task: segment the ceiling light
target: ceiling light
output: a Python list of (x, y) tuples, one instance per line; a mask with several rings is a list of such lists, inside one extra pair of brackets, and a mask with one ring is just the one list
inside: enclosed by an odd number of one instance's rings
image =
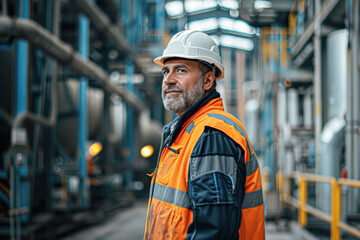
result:
[(219, 3), (220, 6), (226, 8), (235, 10), (239, 8), (239, 1), (237, 0), (221, 0)]
[(182, 1), (170, 1), (172, 2), (167, 2), (165, 5), (165, 9), (167, 14), (171, 17), (173, 17), (181, 15), (184, 13), (184, 6)]
[(273, 6), (272, 2), (265, 0), (256, 0), (254, 3), (254, 8), (258, 10), (271, 8)]
[(220, 18), (219, 20), (219, 24), (220, 28), (228, 30), (234, 31), (251, 35), (256, 33), (255, 29), (249, 25), (245, 22), (240, 20), (236, 20), (228, 18)]
[(215, 18), (208, 18), (201, 20), (190, 22), (187, 25), (187, 29), (192, 30), (207, 31), (215, 29), (217, 29), (219, 25), (218, 24), (218, 19), (214, 17)]
[(217, 1), (215, 0), (193, 0), (195, 1), (190, 0), (186, 0), (185, 3), (185, 11), (189, 13), (190, 13), (194, 12), (208, 9), (213, 8), (217, 6)]
[(220, 42), (221, 46), (233, 48), (235, 48), (248, 51), (252, 51), (254, 47), (254, 44), (252, 40), (250, 39), (232, 36), (233, 35), (221, 35), (220, 38)]

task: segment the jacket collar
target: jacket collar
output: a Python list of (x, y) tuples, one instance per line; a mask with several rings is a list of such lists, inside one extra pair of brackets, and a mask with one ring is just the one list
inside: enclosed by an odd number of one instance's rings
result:
[(196, 113), (202, 107), (207, 104), (212, 100), (218, 98), (220, 98), (220, 94), (214, 89), (209, 93), (204, 96), (199, 100), (184, 113), (181, 117), (177, 117), (163, 128), (163, 132), (166, 140), (165, 141), (166, 146), (170, 146), (180, 132), (184, 123)]

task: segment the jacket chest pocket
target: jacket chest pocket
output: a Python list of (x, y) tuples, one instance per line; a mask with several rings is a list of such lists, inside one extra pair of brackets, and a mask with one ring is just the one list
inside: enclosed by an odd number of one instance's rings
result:
[(157, 176), (157, 181), (163, 185), (167, 185), (172, 175), (176, 175), (175, 171), (174, 173), (174, 168), (175, 164), (178, 160), (182, 146), (177, 145), (175, 146), (171, 146), (171, 149), (167, 148), (166, 149), (164, 155), (160, 161)]

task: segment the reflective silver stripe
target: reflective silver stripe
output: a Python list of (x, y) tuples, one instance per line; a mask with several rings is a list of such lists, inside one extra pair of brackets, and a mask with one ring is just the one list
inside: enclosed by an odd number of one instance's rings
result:
[(254, 173), (259, 166), (257, 159), (255, 154), (251, 154), (251, 156), (250, 161), (246, 162), (246, 176), (249, 176)]
[(261, 205), (262, 203), (263, 205), (263, 198), (262, 189), (249, 193), (245, 193), (244, 200), (243, 199), (242, 209), (244, 209), (256, 207)]
[(190, 200), (187, 192), (181, 191), (174, 188), (172, 188), (155, 183), (153, 197), (161, 201), (169, 203), (179, 207), (187, 208), (191, 208), (190, 201)]
[(219, 171), (231, 176), (233, 179), (237, 179), (237, 167), (236, 163), (233, 158), (228, 156), (210, 155), (211, 156), (192, 157), (190, 161), (190, 179), (192, 180), (199, 176), (210, 172)]
[(194, 124), (193, 120), (188, 126), (187, 125), (186, 131), (190, 134), (195, 125)]
[(224, 121), (226, 123), (230, 125), (234, 126), (237, 131), (240, 132), (245, 139), (247, 144), (249, 155), (250, 155), (249, 160), (250, 161), (246, 162), (246, 176), (250, 176), (258, 167), (258, 162), (255, 155), (251, 153), (251, 148), (245, 133), (241, 127), (235, 122), (231, 119), (223, 115), (210, 113), (211, 114), (207, 114), (211, 117), (217, 118)]

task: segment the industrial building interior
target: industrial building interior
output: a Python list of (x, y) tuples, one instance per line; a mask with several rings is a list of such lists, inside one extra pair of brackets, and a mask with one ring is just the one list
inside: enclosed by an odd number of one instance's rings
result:
[[(162, 72), (160, 67), (153, 63), (153, 58), (160, 56), (173, 34), (185, 29), (196, 29), (208, 34), (218, 43), (225, 68), (225, 77), (217, 85), (227, 110), (244, 124), (260, 164), (263, 186), (267, 239), (360, 239), (360, 131), (359, 18), (360, 2), (355, 0), (88, 0), (1, 0), (0, 19), (0, 239), (142, 239), (150, 181), (147, 175), (155, 170), (162, 127), (175, 117), (163, 108), (161, 97)], [(133, 227), (120, 227), (137, 216)], [(126, 217), (123, 223), (113, 224), (116, 218)], [(101, 230), (98, 225), (115, 229)], [(128, 215), (136, 208), (135, 216)]]

